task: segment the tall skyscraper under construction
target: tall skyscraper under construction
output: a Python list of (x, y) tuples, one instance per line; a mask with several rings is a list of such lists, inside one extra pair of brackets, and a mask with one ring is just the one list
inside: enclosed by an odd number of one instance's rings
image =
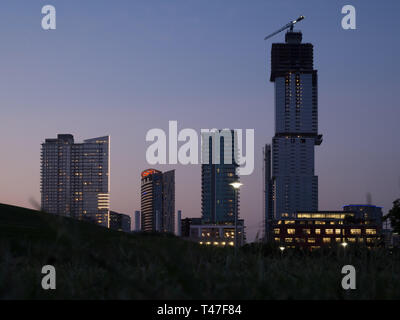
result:
[[(265, 185), (265, 222), (272, 216), (276, 219), (283, 217), (290, 217), (295, 211), (318, 211), (318, 178), (315, 174), (314, 155), (314, 146), (322, 144), (322, 135), (318, 135), (318, 109), (317, 72), (313, 65), (313, 45), (309, 43), (302, 43), (302, 32), (294, 31), (292, 27), (285, 35), (285, 43), (273, 43), (271, 53), (271, 68), (270, 81), (274, 83), (275, 99), (275, 135), (272, 140), (272, 148), (267, 145), (264, 159)], [(268, 152), (270, 147), (273, 152)]]

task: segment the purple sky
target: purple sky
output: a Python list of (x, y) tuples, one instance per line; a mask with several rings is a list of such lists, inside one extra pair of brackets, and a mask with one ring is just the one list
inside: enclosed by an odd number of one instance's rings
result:
[[(341, 29), (341, 8), (349, 1), (256, 1), (222, 0), (94, 1), (60, 0), (40, 1), (2, 0), (0, 6), (0, 87), (0, 147), (1, 153), (0, 202), (30, 207), (30, 197), (39, 202), (40, 144), (46, 138), (55, 137), (57, 133), (72, 133), (77, 141), (107, 134), (111, 137), (111, 206), (113, 210), (131, 214), (140, 207), (140, 172), (150, 166), (145, 161), (146, 133), (151, 128), (168, 129), (168, 120), (178, 120), (178, 128), (255, 128), (255, 172), (242, 179), (241, 212), (248, 227), (248, 239), (253, 240), (262, 220), (262, 145), (270, 141), (274, 133), (273, 85), (269, 81), (270, 43), (284, 41), (283, 32), (266, 43), (262, 38), (300, 15), (307, 17), (296, 27), (303, 31), (303, 40), (314, 44), (315, 67), (319, 75), (319, 130), (324, 136), (324, 143), (316, 149), (316, 171), (319, 176), (319, 210), (340, 210), (345, 204), (366, 202), (366, 193), (371, 193), (373, 203), (383, 207), (386, 214), (393, 200), (400, 197), (399, 89), (400, 79), (398, 17), (399, 1), (350, 1), (357, 9), (357, 30)], [(158, 166), (162, 170), (176, 169), (176, 209), (182, 209), (184, 217), (200, 216), (200, 166)], [(41, 30), (41, 7), (50, 3), (57, 8), (57, 31)]]

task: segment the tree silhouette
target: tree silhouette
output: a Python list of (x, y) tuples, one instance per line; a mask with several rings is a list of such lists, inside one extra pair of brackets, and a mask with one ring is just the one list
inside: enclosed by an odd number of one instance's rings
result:
[(384, 220), (385, 220), (389, 219), (394, 233), (400, 233), (400, 199), (398, 199), (393, 202), (393, 207), (389, 212), (384, 218)]

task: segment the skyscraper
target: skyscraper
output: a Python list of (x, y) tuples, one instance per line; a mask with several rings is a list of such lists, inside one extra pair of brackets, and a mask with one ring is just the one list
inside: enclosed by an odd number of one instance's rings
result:
[(287, 217), (293, 215), (297, 211), (318, 211), (318, 178), (315, 174), (314, 157), (314, 146), (322, 144), (322, 135), (318, 134), (317, 72), (313, 66), (313, 45), (309, 43), (302, 43), (302, 33), (297, 31), (287, 31), (285, 38), (285, 43), (272, 43), (271, 58), (271, 70), (270, 81), (274, 82), (275, 92), (275, 135), (272, 140), (272, 174), (270, 182), (272, 186), (273, 208), (275, 218)]
[(148, 232), (156, 231), (174, 233), (175, 229), (175, 171), (173, 170), (163, 173), (160, 171), (153, 169), (149, 169), (141, 172), (141, 230)]
[(109, 227), (109, 203), (110, 181), (109, 171), (110, 151), (110, 137), (107, 136), (85, 140), (83, 143), (74, 143), (74, 139), (72, 135), (68, 134), (59, 134), (56, 139), (46, 139), (42, 145), (41, 156), (41, 206), (44, 211), (55, 214), (62, 215), (82, 220), (89, 220), (106, 227)]
[[(213, 132), (202, 133), (202, 217), (203, 223), (214, 224), (229, 222), (234, 222), (235, 206), (235, 193), (233, 188), (230, 183), (238, 181), (237, 169), (238, 165), (235, 160), (235, 153), (237, 156), (237, 136), (235, 130), (218, 130)], [(238, 198), (238, 214), (239, 212), (239, 191), (237, 192)]]

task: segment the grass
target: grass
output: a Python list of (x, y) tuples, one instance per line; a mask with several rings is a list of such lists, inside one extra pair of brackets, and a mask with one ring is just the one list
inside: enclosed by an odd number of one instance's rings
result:
[[(168, 235), (146, 234), (127, 234), (110, 230), (91, 224), (22, 208), (0, 204), (0, 299), (400, 299), (400, 253), (379, 248), (370, 250), (363, 248), (338, 248), (330, 251), (324, 250), (311, 253), (286, 250), (282, 256), (277, 248), (270, 246), (248, 245), (241, 249), (235, 258), (232, 249), (205, 247)], [(347, 264), (354, 265), (357, 271), (357, 290), (346, 291), (341, 288), (341, 267)], [(55, 265), (57, 275), (57, 290), (43, 290), (41, 286), (41, 267), (47, 264)]]

